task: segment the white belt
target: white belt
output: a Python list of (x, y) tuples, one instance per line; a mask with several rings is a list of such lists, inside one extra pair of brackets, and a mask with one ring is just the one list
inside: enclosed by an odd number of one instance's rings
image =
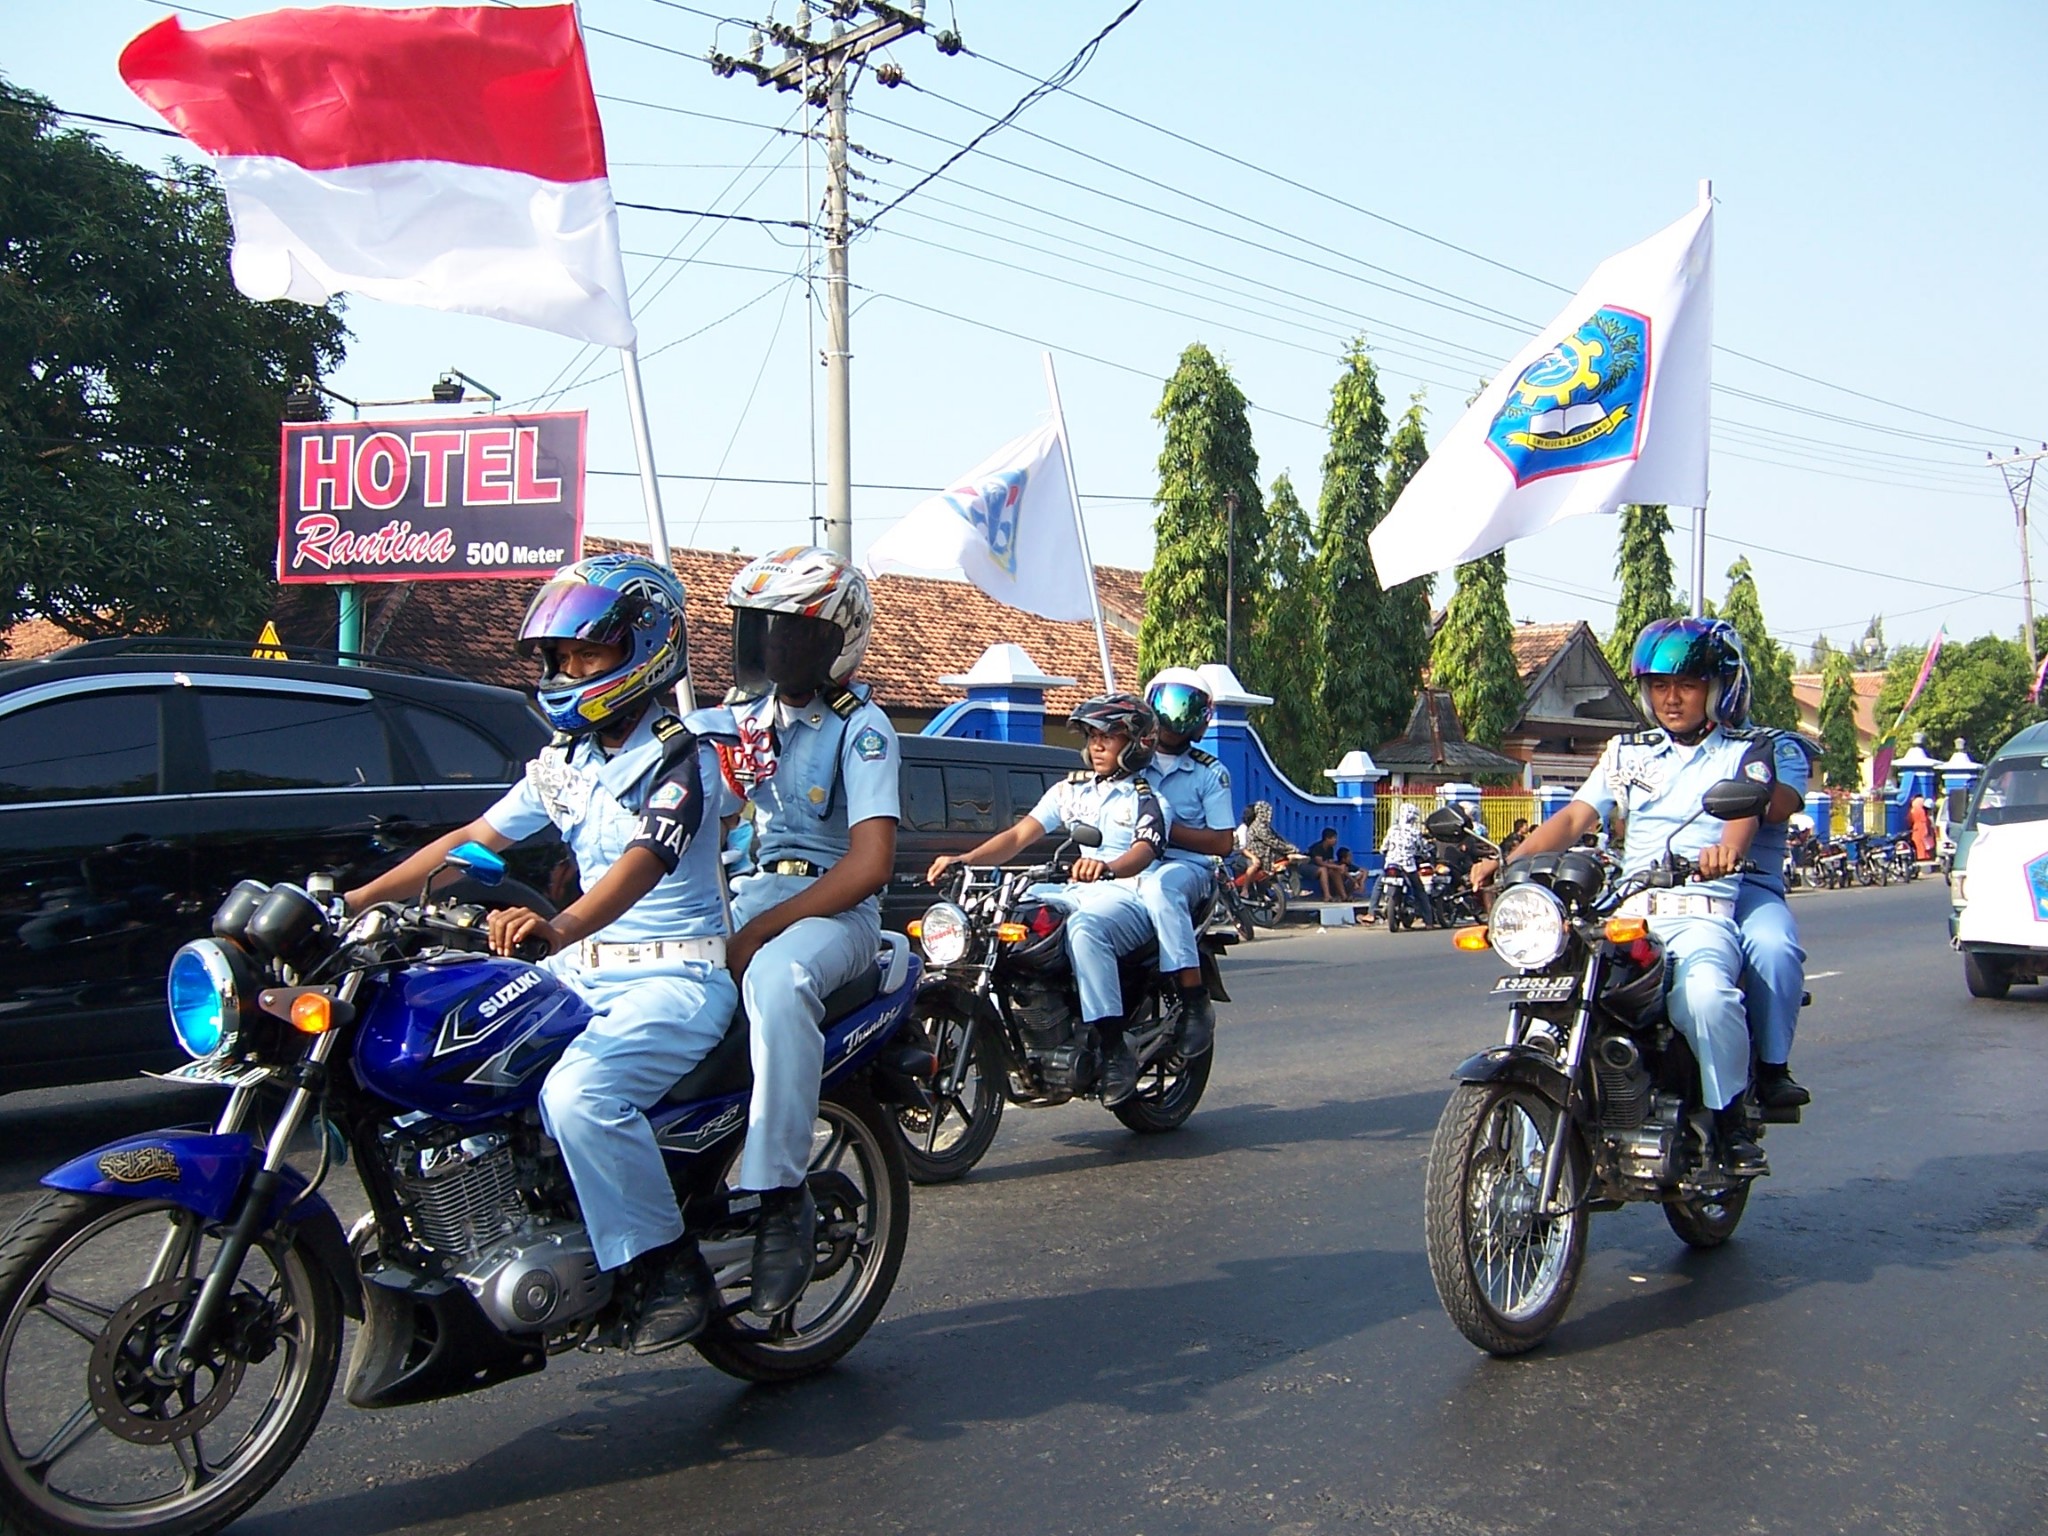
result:
[(1618, 915), (1649, 918), (1664, 917), (1718, 917), (1733, 920), (1736, 902), (1731, 898), (1698, 893), (1663, 890), (1650, 890), (1640, 892), (1626, 900), (1618, 910)]
[(580, 963), (591, 968), (628, 967), (678, 961), (699, 961), (722, 967), (725, 963), (727, 939), (723, 936), (635, 942), (612, 942), (582, 941), (577, 952)]

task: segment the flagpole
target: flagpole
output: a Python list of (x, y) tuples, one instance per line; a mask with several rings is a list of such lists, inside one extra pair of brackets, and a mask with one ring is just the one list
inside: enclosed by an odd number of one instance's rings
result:
[[(1706, 601), (1706, 522), (1707, 510), (1704, 504), (1694, 509), (1693, 544), (1693, 593), (1692, 612), (1695, 617), (1704, 617)], [(1698, 202), (1701, 207), (1710, 207), (1713, 199), (1711, 179), (1701, 178), (1698, 184)]]
[(1044, 371), (1071, 499), (1080, 547), (1088, 574), (1088, 590), (1106, 691), (1114, 692), (1116, 687), (1097, 581), (1076, 481), (1073, 456), (1066, 428), (1057, 382), (1052, 351), (1042, 353)]
[[(636, 344), (619, 349), (648, 526), (650, 555), (663, 568), (674, 569), (661, 500)], [(680, 709), (687, 713), (695, 708), (694, 679), (686, 669), (676, 686)]]

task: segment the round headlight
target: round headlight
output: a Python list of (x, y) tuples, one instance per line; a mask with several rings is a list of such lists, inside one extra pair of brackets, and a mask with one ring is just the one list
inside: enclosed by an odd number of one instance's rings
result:
[(927, 909), (923, 917), (920, 937), (927, 956), (934, 965), (945, 966), (958, 962), (966, 952), (969, 935), (969, 921), (963, 910), (953, 904), (941, 902)]
[(1554, 961), (1565, 950), (1568, 931), (1564, 906), (1552, 892), (1539, 884), (1523, 883), (1502, 891), (1495, 900), (1488, 926), (1489, 943), (1502, 959), (1522, 970), (1538, 969)]
[(244, 1006), (250, 1001), (244, 970), (222, 943), (214, 940), (202, 940), (184, 944), (173, 956), (167, 976), (167, 995), (172, 1028), (181, 1047), (195, 1060), (231, 1050), (238, 1039)]

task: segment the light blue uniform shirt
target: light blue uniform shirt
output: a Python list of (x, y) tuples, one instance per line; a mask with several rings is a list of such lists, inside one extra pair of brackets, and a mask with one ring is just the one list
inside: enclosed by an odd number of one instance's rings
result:
[[(1207, 830), (1234, 831), (1237, 824), (1227, 770), (1208, 753), (1193, 749), (1179, 754), (1156, 753), (1143, 775), (1161, 802), (1172, 825), (1184, 825)], [(1166, 859), (1208, 866), (1212, 856), (1168, 845), (1164, 850)]]
[[(583, 889), (592, 890), (642, 831), (642, 821), (666, 751), (654, 730), (656, 713), (650, 709), (619, 748), (607, 754), (592, 734), (546, 748), (528, 765), (523, 779), (483, 815), (498, 834), (517, 842), (553, 823), (574, 855)], [(714, 748), (699, 741), (696, 777), (704, 797), (700, 830), (681, 851), (676, 867), (610, 925), (589, 937), (602, 942), (630, 942), (724, 934), (728, 930), (720, 882), (718, 818), (736, 813), (740, 803), (724, 785)]]
[[(1631, 875), (1659, 863), (1667, 848), (1695, 861), (1703, 849), (1721, 841), (1725, 824), (1704, 814), (1684, 825), (1700, 808), (1705, 791), (1722, 780), (1743, 776), (1746, 762), (1762, 768), (1772, 745), (1760, 737), (1731, 735), (1719, 726), (1692, 747), (1679, 744), (1661, 730), (1612, 738), (1574, 800), (1592, 807), (1607, 821), (1617, 809), (1627, 819), (1622, 863)], [(1734, 900), (1741, 876), (1687, 884), (1686, 891)]]
[(1084, 856), (1107, 862), (1130, 850), (1140, 840), (1163, 850), (1171, 819), (1145, 777), (1119, 776), (1099, 779), (1084, 770), (1049, 788), (1029, 814), (1049, 833), (1058, 832), (1068, 822), (1082, 822), (1096, 826), (1103, 836), (1100, 846), (1084, 850)]

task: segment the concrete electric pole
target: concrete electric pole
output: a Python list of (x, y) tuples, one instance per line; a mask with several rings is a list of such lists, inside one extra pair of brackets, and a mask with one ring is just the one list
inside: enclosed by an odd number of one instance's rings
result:
[(2039, 663), (2034, 628), (2034, 614), (2028, 527), (2028, 504), (2036, 467), (2044, 459), (2048, 459), (2048, 444), (2044, 444), (2040, 450), (2024, 453), (2016, 447), (2008, 457), (1995, 457), (1987, 452), (1987, 461), (2001, 469), (2015, 513), (2020, 551), (2025, 643), (2031, 670), (2038, 674)]
[[(852, 70), (873, 53), (906, 36), (927, 31), (923, 0), (912, 0), (907, 10), (880, 0), (824, 0), (820, 5), (800, 4), (793, 27), (768, 20), (754, 31), (746, 59), (713, 51), (708, 58), (715, 73), (724, 78), (746, 73), (760, 85), (802, 91), (807, 101), (826, 110), (827, 184), (825, 227), (827, 342), (825, 360), (827, 391), (825, 547), (851, 560), (850, 329), (848, 246), (851, 233), (848, 179), (848, 100)], [(941, 54), (956, 55), (962, 46), (958, 33), (942, 29), (931, 34)], [(817, 41), (811, 37), (814, 10), (830, 20), (830, 37)], [(875, 76), (892, 87), (904, 78), (895, 64), (883, 63)], [(770, 43), (782, 48), (780, 63), (766, 63), (762, 55)]]

